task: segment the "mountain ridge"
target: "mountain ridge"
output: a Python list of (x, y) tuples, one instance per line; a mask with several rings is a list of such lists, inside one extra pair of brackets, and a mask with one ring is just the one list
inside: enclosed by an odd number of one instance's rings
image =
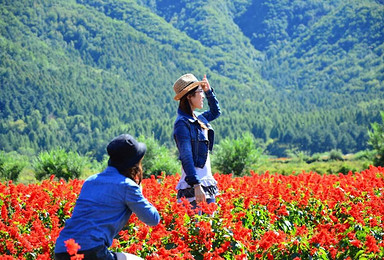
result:
[(351, 1), (347, 3), (337, 0), (325, 3), (316, 1), (273, 1), (182, 0), (176, 3), (172, 1), (121, 0), (117, 1), (101, 0), (42, 0), (25, 3), (17, 0), (0, 3), (0, 79), (2, 94), (0, 100), (0, 150), (6, 151), (31, 149), (37, 152), (59, 146), (85, 153), (92, 152), (98, 159), (103, 155), (106, 142), (113, 136), (127, 131), (135, 135), (152, 135), (163, 144), (172, 147), (172, 130), (177, 104), (173, 99), (172, 83), (183, 73), (192, 72), (201, 78), (206, 73), (218, 96), (224, 115), (213, 123), (218, 135), (218, 142), (224, 138), (237, 138), (246, 130), (262, 140), (275, 140), (267, 149), (273, 155), (284, 155), (286, 150), (296, 148), (312, 153), (336, 149), (346, 152), (354, 152), (367, 148), (367, 131), (372, 123), (380, 120), (379, 111), (384, 109), (383, 6), (379, 1)]

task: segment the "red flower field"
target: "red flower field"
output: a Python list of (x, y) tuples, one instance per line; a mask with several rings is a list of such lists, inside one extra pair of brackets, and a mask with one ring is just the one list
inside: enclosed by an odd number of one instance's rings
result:
[[(201, 205), (202, 210), (208, 214), (197, 214), (188, 208), (189, 202), (177, 203), (175, 187), (179, 176), (165, 176), (143, 180), (144, 195), (160, 210), (161, 223), (153, 228), (141, 223), (134, 214), (124, 229), (114, 241), (112, 249), (136, 254), (146, 259), (384, 259), (384, 168), (373, 167), (362, 172), (345, 175), (321, 175), (314, 173), (304, 173), (287, 176), (267, 173), (260, 175), (252, 173), (248, 176), (235, 178), (230, 175), (215, 174), (221, 193), (218, 199), (218, 205)], [(56, 238), (64, 224), (65, 220), (69, 218), (83, 182), (79, 180), (66, 181), (54, 181), (53, 177), (38, 184), (23, 185), (25, 184), (0, 183), (0, 204), (1, 210), (0, 233), (0, 259), (51, 259)], [(76, 249), (74, 240), (67, 244)]]

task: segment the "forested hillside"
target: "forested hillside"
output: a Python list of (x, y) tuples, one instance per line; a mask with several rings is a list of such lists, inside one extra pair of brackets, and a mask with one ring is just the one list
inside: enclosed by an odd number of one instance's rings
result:
[(173, 82), (183, 73), (191, 72), (201, 78), (206, 73), (219, 98), (224, 114), (212, 124), (217, 131), (217, 140), (240, 137), (243, 132), (251, 132), (257, 138), (274, 141), (268, 148), (269, 153), (281, 156), (288, 149), (297, 148), (311, 153), (340, 149), (346, 154), (367, 148), (368, 130), (370, 124), (380, 120), (379, 111), (384, 109), (384, 1), (362, 0), (341, 1), (291, 0), (150, 0), (2, 0), (0, 6), (0, 150), (29, 153), (50, 149), (57, 146), (95, 155), (99, 160), (105, 152), (105, 144), (114, 136), (124, 131), (136, 136), (153, 136), (166, 146), (173, 146), (171, 134), (177, 106), (172, 88)]

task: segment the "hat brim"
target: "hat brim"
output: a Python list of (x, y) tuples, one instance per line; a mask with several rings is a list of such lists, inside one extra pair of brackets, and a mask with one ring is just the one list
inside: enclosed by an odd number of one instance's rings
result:
[(176, 95), (175, 94), (174, 100), (179, 100), (186, 94), (191, 90), (202, 83), (202, 81), (197, 81), (195, 82), (194, 82), (189, 85)]
[(119, 170), (125, 170), (133, 167), (134, 166), (142, 159), (146, 152), (147, 148), (145, 144), (143, 143), (138, 142), (138, 146), (136, 156), (134, 157), (127, 158), (122, 162), (118, 162), (114, 161), (110, 158), (109, 157), (108, 164), (108, 165), (112, 165)]

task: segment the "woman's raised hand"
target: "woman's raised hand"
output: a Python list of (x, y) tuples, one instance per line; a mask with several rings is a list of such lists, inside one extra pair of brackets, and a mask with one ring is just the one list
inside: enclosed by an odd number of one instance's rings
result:
[(204, 91), (205, 92), (209, 90), (210, 90), (210, 85), (206, 76), (207, 75), (204, 75), (201, 86), (202, 86), (202, 87)]

